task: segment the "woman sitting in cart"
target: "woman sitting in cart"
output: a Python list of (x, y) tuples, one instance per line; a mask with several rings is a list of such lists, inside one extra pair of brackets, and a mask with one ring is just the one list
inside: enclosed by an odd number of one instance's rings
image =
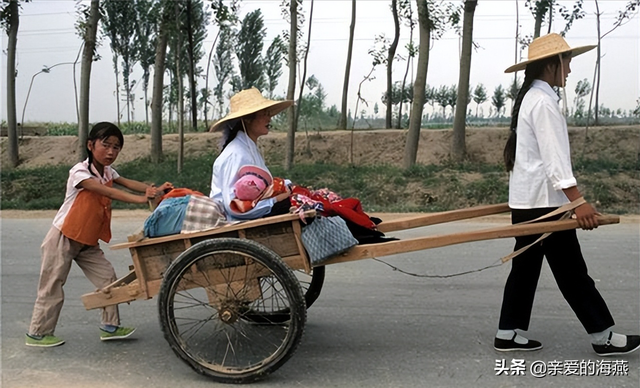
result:
[(212, 176), (210, 197), (223, 205), (229, 220), (244, 220), (255, 219), (267, 216), (288, 213), (290, 206), (289, 195), (290, 197), (289, 181), (285, 181), (284, 189), (282, 193), (257, 201), (254, 206), (241, 212), (236, 208), (232, 208), (232, 202), (236, 198), (234, 185), (239, 178), (241, 168), (247, 166), (254, 166), (268, 174), (268, 181), (272, 182), (271, 175), (257, 146), (258, 137), (268, 134), (272, 117), (294, 104), (292, 100), (276, 101), (264, 98), (259, 90), (254, 87), (237, 93), (230, 99), (230, 113), (211, 126), (210, 131), (223, 131), (222, 150), (214, 162)]
[[(571, 201), (577, 205), (574, 212), (581, 229), (589, 230), (598, 227), (597, 211), (583, 199), (572, 171), (567, 125), (553, 87), (565, 88), (572, 58), (596, 47), (586, 46), (571, 48), (559, 34), (550, 34), (533, 40), (528, 49), (528, 60), (509, 67), (505, 72), (526, 71), (523, 85), (514, 103), (511, 126), (511, 134), (504, 151), (505, 166), (510, 173), (509, 190), (509, 205), (512, 210), (512, 220), (514, 224), (536, 219)], [(588, 273), (575, 229), (551, 233), (544, 241), (536, 241), (540, 235), (516, 237), (515, 250), (531, 245), (527, 250), (513, 260), (511, 271), (506, 283), (498, 329), (494, 344), (497, 351), (534, 351), (542, 348), (542, 344), (516, 333), (516, 329), (528, 330), (535, 293), (544, 255), (563, 295), (590, 336), (593, 348), (600, 357), (631, 353), (640, 347), (640, 337), (619, 334), (612, 331), (614, 321), (606, 304)]]
[[(313, 202), (323, 216), (341, 216), (346, 222), (351, 232), (360, 243), (368, 243), (392, 240), (376, 229), (381, 219), (369, 217), (363, 210), (358, 198), (342, 198), (327, 190), (311, 191), (304, 187), (292, 185), (289, 180), (272, 177), (257, 146), (258, 137), (268, 134), (271, 118), (294, 104), (291, 100), (275, 101), (264, 98), (258, 89), (252, 88), (237, 93), (230, 99), (230, 113), (212, 126), (210, 131), (223, 131), (222, 150), (213, 165), (210, 197), (223, 206), (228, 220), (247, 220), (276, 215), (289, 213), (292, 207), (299, 210)], [(240, 192), (246, 193), (249, 188), (241, 184), (252, 182), (256, 185), (252, 196), (237, 195)]]

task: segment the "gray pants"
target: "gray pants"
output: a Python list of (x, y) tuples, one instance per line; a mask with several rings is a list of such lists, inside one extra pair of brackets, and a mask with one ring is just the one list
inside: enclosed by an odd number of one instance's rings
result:
[[(117, 279), (114, 268), (106, 258), (99, 245), (93, 246), (85, 245), (65, 237), (57, 228), (52, 226), (41, 245), (42, 257), (41, 270), (36, 301), (28, 334), (37, 335), (53, 335), (64, 301), (64, 293), (63, 288), (71, 268), (72, 261), (75, 260), (86, 276), (97, 288), (101, 289)], [(101, 323), (118, 326), (120, 324), (117, 304), (103, 309)]]

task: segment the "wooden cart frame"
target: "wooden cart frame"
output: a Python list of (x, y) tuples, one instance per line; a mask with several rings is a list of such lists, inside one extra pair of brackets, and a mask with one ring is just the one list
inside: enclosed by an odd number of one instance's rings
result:
[[(301, 221), (299, 215), (290, 214), (231, 224), (205, 231), (154, 238), (148, 238), (112, 246), (111, 249), (129, 249), (133, 263), (128, 274), (102, 289), (83, 295), (82, 300), (88, 310), (132, 301), (149, 299), (157, 295), (160, 322), (165, 338), (178, 356), (198, 372), (224, 383), (248, 383), (262, 378), (279, 368), (292, 356), (300, 342), (306, 321), (306, 310), (318, 298), (324, 279), (324, 265), (384, 256), (474, 241), (530, 235), (578, 228), (577, 221), (572, 219), (519, 225), (509, 225), (468, 232), (422, 237), (356, 246), (312, 269), (301, 239)], [(377, 226), (384, 233), (509, 212), (507, 203), (416, 216), (384, 222)], [(617, 216), (600, 216), (600, 225), (619, 223)], [(315, 211), (305, 213), (303, 217), (315, 217)]]

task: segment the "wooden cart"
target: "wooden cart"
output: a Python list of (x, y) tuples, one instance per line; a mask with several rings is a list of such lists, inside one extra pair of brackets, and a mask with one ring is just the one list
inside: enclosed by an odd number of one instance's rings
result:
[[(312, 268), (301, 240), (301, 223), (299, 215), (283, 215), (239, 223), (199, 232), (144, 239), (116, 245), (112, 249), (129, 249), (133, 262), (130, 273), (103, 289), (82, 296), (83, 302), (87, 310), (158, 296), (159, 319), (165, 338), (178, 357), (200, 373), (224, 383), (247, 383), (260, 379), (279, 368), (290, 358), (300, 343), (306, 321), (306, 310), (319, 296), (324, 280), (324, 266)], [(324, 263), (331, 264), (421, 250), (460, 243), (543, 233), (578, 228), (576, 220), (564, 220), (521, 225), (508, 225), (476, 231), (423, 237), (356, 246)], [(509, 212), (507, 203), (410, 217), (381, 223), (377, 227), (385, 233), (441, 223)], [(600, 218), (600, 225), (619, 223), (619, 217), (604, 216)], [(315, 212), (306, 212), (305, 217), (313, 217)]]

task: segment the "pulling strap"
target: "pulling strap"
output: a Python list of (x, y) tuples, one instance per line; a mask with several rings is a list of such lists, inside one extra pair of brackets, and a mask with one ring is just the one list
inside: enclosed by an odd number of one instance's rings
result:
[[(560, 220), (564, 220), (570, 218), (573, 213), (573, 210), (578, 207), (587, 202), (583, 197), (579, 197), (579, 198), (552, 211), (542, 216), (535, 219), (523, 222), (518, 224), (519, 225), (537, 222), (554, 216), (559, 214), (564, 213), (560, 219)], [(537, 240), (530, 244), (521, 248), (502, 258), (500, 262), (504, 263), (524, 252), (532, 246), (536, 244), (549, 236), (553, 232), (547, 232), (540, 236)]]

